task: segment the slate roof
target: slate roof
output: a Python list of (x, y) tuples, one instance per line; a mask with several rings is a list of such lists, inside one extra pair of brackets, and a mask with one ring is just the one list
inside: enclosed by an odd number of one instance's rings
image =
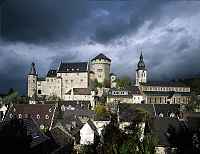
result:
[(97, 59), (102, 60), (100, 59), (108, 60), (110, 63), (111, 61), (112, 60), (107, 57), (102, 53), (100, 53), (100, 54), (96, 56), (96, 57), (92, 59), (92, 61)]
[(167, 91), (143, 91), (143, 93), (147, 96), (169, 96), (170, 99), (173, 95), (187, 96), (190, 96), (190, 93), (188, 92), (181, 92)]
[(194, 131), (199, 129), (200, 127), (200, 112), (193, 112), (189, 113), (184, 113), (184, 117), (187, 123), (189, 129), (194, 130)]
[[(35, 121), (39, 126), (43, 124), (45, 126), (49, 128), (51, 124), (51, 123), (54, 119), (53, 120), (54, 109), (56, 108), (56, 104), (16, 104), (12, 106), (11, 106), (8, 111), (5, 118), (7, 120), (11, 118), (10, 115), (11, 113), (13, 117), (15, 114), (18, 117), (19, 114), (21, 114), (22, 118), (27, 118), (27, 116), (29, 116), (35, 120)], [(48, 119), (46, 118), (48, 115)]]
[(80, 108), (82, 107), (77, 107), (65, 106), (66, 108), (64, 109), (66, 109), (64, 113), (64, 116), (67, 117), (70, 115), (73, 115), (77, 117), (83, 117), (94, 118), (95, 114), (94, 111), (88, 109)]
[[(73, 94), (76, 95), (91, 95), (91, 92), (89, 88), (73, 88)], [(71, 95), (72, 90), (70, 90), (65, 94)]]
[(48, 77), (56, 77), (57, 75), (57, 70), (52, 70), (52, 69), (48, 71), (47, 76)]
[(31, 68), (29, 74), (30, 75), (37, 75), (37, 73), (35, 67), (35, 63), (33, 63), (31, 64)]
[(33, 118), (29, 118), (27, 119), (23, 119), (25, 127), (27, 128), (27, 132), (29, 136), (30, 134), (32, 137), (31, 147), (34, 147), (50, 139), (50, 138), (46, 136), (43, 132), (40, 131), (39, 127)]
[(188, 87), (189, 89), (189, 87), (182, 83), (178, 82), (150, 82), (146, 83), (142, 83), (143, 86), (151, 86), (166, 87)]
[(44, 81), (47, 80), (43, 77), (39, 77), (38, 76), (37, 81)]
[[(19, 119), (22, 120), (24, 126), (27, 130), (27, 135), (30, 135), (32, 138), (32, 140), (30, 144), (30, 148), (33, 148), (40, 144), (45, 142), (50, 139), (50, 138), (46, 136), (43, 132), (41, 132), (37, 124), (34, 120), (35, 119), (29, 118), (25, 118), (27, 119)], [(2, 127), (10, 123), (11, 121), (11, 119), (7, 119), (9, 120), (6, 120), (0, 123), (0, 129), (4, 128)]]
[(136, 70), (145, 70), (145, 63), (144, 62), (142, 53), (141, 52), (140, 59), (137, 66), (138, 66), (138, 69)]
[(134, 104), (122, 103), (120, 104), (119, 105), (119, 110), (120, 120), (123, 121), (133, 121), (135, 119), (136, 115), (136, 110), (138, 109), (142, 109), (146, 111), (151, 115), (149, 116), (155, 116), (155, 113), (154, 108), (152, 104)]
[(170, 146), (170, 144), (168, 140), (167, 133), (169, 127), (172, 126), (177, 130), (179, 129), (179, 120), (175, 118), (161, 118), (157, 117), (152, 120), (152, 130), (154, 135), (158, 137), (158, 146), (162, 146), (167, 147), (165, 146)]
[[(90, 106), (90, 101), (60, 101), (59, 103), (62, 105), (67, 106), (65, 107), (69, 106), (77, 108), (88, 109)], [(57, 102), (53, 101), (48, 101), (50, 105), (51, 104), (55, 104)]]
[(179, 115), (180, 111), (180, 105), (178, 104), (154, 104), (155, 109), (157, 117), (158, 115), (159, 117), (159, 113), (162, 113), (164, 117), (169, 117), (171, 113), (174, 113), (175, 115)]
[(172, 113), (176, 114), (175, 115), (174, 119), (175, 117), (176, 119), (180, 112), (180, 105), (176, 104), (134, 104), (124, 103), (120, 103), (119, 106), (119, 110), (120, 120), (123, 121), (133, 121), (136, 116), (136, 109), (142, 109), (148, 112), (149, 113), (151, 117), (158, 117), (161, 112), (163, 115), (163, 117), (170, 117), (171, 112)]
[(70, 132), (67, 131), (63, 126), (64, 125), (58, 125), (60, 126), (55, 126), (55, 127), (50, 130), (52, 131), (50, 131), (53, 138), (56, 143), (56, 144), (61, 145), (59, 146), (65, 145), (69, 143), (72, 143), (73, 141), (73, 136), (71, 136)]
[(61, 63), (58, 70), (58, 73), (76, 73), (87, 72), (88, 70), (88, 63), (86, 62), (78, 62), (76, 63)]

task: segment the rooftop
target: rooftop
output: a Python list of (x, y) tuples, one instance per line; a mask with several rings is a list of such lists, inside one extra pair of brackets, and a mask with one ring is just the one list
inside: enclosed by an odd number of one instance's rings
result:
[(74, 73), (87, 72), (88, 70), (88, 63), (86, 62), (78, 62), (76, 63), (61, 63), (58, 70), (58, 73)]
[(100, 53), (100, 54), (96, 56), (96, 57), (92, 59), (92, 61), (97, 59), (102, 60), (100, 59), (108, 60), (110, 63), (111, 61), (112, 60), (107, 57), (102, 53)]

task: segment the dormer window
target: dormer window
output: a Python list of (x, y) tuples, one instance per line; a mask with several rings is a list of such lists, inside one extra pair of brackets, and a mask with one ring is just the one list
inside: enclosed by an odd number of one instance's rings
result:
[(41, 131), (42, 130), (45, 128), (43, 124), (41, 124), (40, 127)]
[(45, 118), (46, 120), (50, 118), (49, 117), (48, 115), (45, 115)]
[(18, 114), (18, 118), (21, 119), (22, 118), (22, 114)]
[(173, 118), (175, 117), (175, 115), (172, 111), (172, 113), (170, 113), (170, 117)]
[(13, 118), (13, 115), (11, 114), (9, 115), (10, 119)]
[(163, 113), (159, 113), (159, 117), (164, 117)]
[(40, 119), (40, 115), (38, 113), (36, 117), (38, 119)]

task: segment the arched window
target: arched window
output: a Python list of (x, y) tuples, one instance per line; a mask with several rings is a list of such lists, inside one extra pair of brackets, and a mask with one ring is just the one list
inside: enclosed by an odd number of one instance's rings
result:
[(10, 119), (13, 118), (13, 115), (11, 114), (9, 115)]
[(159, 113), (159, 117), (164, 117), (163, 113)]
[(40, 119), (40, 115), (38, 113), (36, 117), (38, 119)]
[(49, 115), (45, 115), (45, 119), (49, 119)]
[(175, 117), (175, 115), (172, 111), (172, 113), (170, 113), (170, 117), (173, 118)]
[(18, 114), (18, 118), (22, 119), (20, 118), (22, 118), (22, 114)]
[(40, 127), (41, 131), (42, 130), (45, 128), (43, 124), (41, 124)]

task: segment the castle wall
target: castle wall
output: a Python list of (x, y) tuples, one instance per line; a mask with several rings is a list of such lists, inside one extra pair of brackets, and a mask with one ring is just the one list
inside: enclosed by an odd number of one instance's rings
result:
[(42, 95), (53, 96), (53, 95), (57, 96), (61, 98), (61, 78), (53, 77), (48, 77), (43, 81), (38, 81), (37, 84), (37, 93), (38, 95)]
[(62, 97), (64, 100), (65, 96), (65, 92), (66, 94), (70, 89), (75, 88), (88, 88), (89, 84), (88, 78), (89, 80), (88, 72), (80, 72), (82, 73), (78, 72), (80, 73), (59, 73), (56, 75), (62, 78), (61, 84), (62, 88), (61, 90), (62, 92)]

